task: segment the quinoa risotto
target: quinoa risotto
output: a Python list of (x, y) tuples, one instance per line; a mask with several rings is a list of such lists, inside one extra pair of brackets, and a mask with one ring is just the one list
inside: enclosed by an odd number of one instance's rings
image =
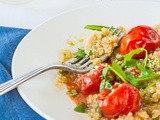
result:
[[(85, 113), (93, 120), (160, 120), (160, 34), (160, 25), (156, 25), (151, 27), (144, 25), (140, 25), (132, 28), (131, 30), (127, 31), (123, 27), (113, 28), (113, 27), (109, 29), (109, 27), (97, 25), (88, 25), (84, 28), (92, 30), (90, 36), (86, 39), (86, 43), (84, 47), (79, 49), (75, 52), (67, 50), (62, 50), (60, 54), (60, 63), (63, 64), (68, 60), (74, 57), (81, 59), (88, 56), (95, 66), (95, 68), (89, 72), (84, 74), (80, 74), (72, 73), (65, 71), (59, 71), (57, 76), (56, 85), (65, 85), (68, 91), (66, 93), (76, 105), (74, 111), (77, 112)], [(109, 56), (106, 61), (102, 63), (101, 56), (105, 55)]]

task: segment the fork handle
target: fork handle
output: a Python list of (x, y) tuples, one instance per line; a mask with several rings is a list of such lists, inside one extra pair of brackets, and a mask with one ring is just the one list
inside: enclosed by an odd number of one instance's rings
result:
[(46, 71), (53, 69), (59, 69), (63, 70), (72, 71), (79, 72), (74, 69), (67, 66), (56, 64), (51, 64), (43, 67), (40, 67), (22, 76), (18, 78), (12, 79), (4, 83), (0, 84), (0, 96), (16, 88), (17, 88), (17, 86), (25, 82), (26, 81), (27, 81), (36, 76)]
[[(46, 67), (41, 67), (30, 72), (18, 78), (12, 79), (4, 83), (0, 84), (0, 96), (12, 90), (17, 87), (17, 86), (30, 79), (44, 72), (49, 70), (50, 69), (52, 68), (49, 66), (44, 66)], [(56, 69), (56, 66), (55, 67)]]

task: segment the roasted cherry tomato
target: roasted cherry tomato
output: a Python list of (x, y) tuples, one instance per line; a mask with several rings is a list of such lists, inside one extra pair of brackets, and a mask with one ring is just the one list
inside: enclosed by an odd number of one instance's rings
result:
[(97, 101), (99, 105), (101, 111), (105, 117), (110, 118), (115, 118), (119, 116), (119, 115), (128, 114), (130, 112), (134, 113), (135, 112), (140, 108), (141, 102), (141, 98), (138, 89), (134, 87), (128, 83), (122, 83), (122, 84), (114, 86), (112, 90), (104, 89), (100, 92), (97, 98)]
[(87, 95), (97, 92), (99, 89), (100, 84), (102, 79), (101, 78), (102, 71), (104, 67), (105, 66), (101, 65), (97, 68), (99, 69), (95, 69), (90, 72), (86, 74), (81, 77), (80, 77), (79, 81), (79, 85), (81, 90), (80, 92), (83, 94)]
[[(148, 26), (142, 25), (141, 26), (137, 26), (133, 28), (129, 31), (127, 35), (126, 34), (122, 40), (119, 51), (121, 55), (122, 53), (123, 55), (128, 53), (133, 50), (139, 48), (145, 48), (148, 52), (153, 51), (159, 47), (160, 47), (160, 37), (156, 31), (152, 28)], [(145, 52), (141, 52), (140, 54), (134, 56), (134, 58), (141, 58), (145, 57)]]

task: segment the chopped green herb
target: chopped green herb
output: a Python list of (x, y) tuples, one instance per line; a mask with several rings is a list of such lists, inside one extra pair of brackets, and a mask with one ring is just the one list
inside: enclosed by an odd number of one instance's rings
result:
[[(108, 89), (112, 89), (112, 85), (108, 82), (112, 79), (112, 75), (110, 75), (110, 71), (108, 70), (110, 70), (108, 66), (104, 68), (102, 72), (102, 77), (104, 78), (101, 82), (100, 86), (99, 91), (101, 91), (105, 88)], [(107, 73), (108, 73), (108, 74), (107, 75)]]
[(106, 80), (104, 80), (106, 79), (102, 80), (100, 86), (99, 91), (101, 91), (105, 88)]
[(125, 72), (122, 70), (121, 66), (114, 62), (113, 61), (112, 66), (107, 66), (119, 77), (120, 77), (123, 82), (126, 82), (126, 78), (127, 80)]
[(146, 52), (146, 55), (144, 61), (144, 67), (146, 65), (148, 58), (148, 53), (146, 49), (142, 48), (138, 48), (138, 49), (133, 50), (126, 55), (124, 57), (124, 63), (127, 67), (131, 67), (136, 65), (137, 64), (137, 60), (132, 59), (132, 57), (136, 54), (138, 54), (144, 51)]
[(106, 80), (105, 87), (107, 89), (112, 89), (112, 85), (107, 81)]
[(127, 79), (128, 80), (134, 79), (135, 78), (134, 75), (133, 75), (129, 73), (125, 72)]
[(78, 51), (74, 53), (75, 57), (79, 59), (83, 58), (87, 55), (86, 54), (84, 49), (78, 49)]
[(150, 76), (155, 75), (155, 73), (148, 69), (147, 69), (140, 64), (137, 64), (138, 69), (141, 71), (141, 76), (146, 76), (146, 77)]
[(84, 102), (83, 102), (79, 104), (74, 108), (74, 111), (84, 113), (86, 112), (86, 106)]
[(93, 55), (93, 51), (91, 49), (89, 52), (89, 56), (92, 56)]
[(102, 77), (105, 79), (107, 79), (106, 75), (107, 75), (108, 70), (109, 72), (109, 68), (107, 67), (103, 69), (102, 73)]
[(138, 61), (139, 60), (133, 59), (129, 60), (131, 61), (126, 61), (125, 63), (125, 67), (126, 66), (129, 68), (137, 65)]
[(160, 77), (160, 76), (156, 75), (157, 74), (153, 75), (153, 74), (149, 76), (141, 75), (141, 76), (137, 78), (133, 76), (133, 75), (128, 73), (127, 76), (128, 81), (134, 86), (138, 88), (145, 88), (147, 86), (146, 81), (154, 79)]
[(101, 30), (103, 27), (108, 29), (110, 27), (98, 25), (87, 25), (83, 28), (93, 30), (101, 31)]
[(160, 76), (158, 75), (150, 75), (152, 76), (149, 76), (145, 77), (147, 76), (142, 76), (137, 78), (131, 79), (130, 82), (131, 84), (138, 88), (143, 88), (145, 87), (140, 85), (145, 85), (141, 83), (145, 83), (143, 82), (150, 80), (157, 78), (159, 78)]
[(108, 89), (112, 89), (112, 85), (106, 80), (104, 80), (106, 79), (102, 80), (102, 82), (101, 82), (99, 91), (101, 91), (105, 88)]
[[(113, 33), (116, 34), (120, 31), (122, 30), (117, 29), (117, 28), (105, 26), (99, 25), (87, 25), (83, 28), (93, 30), (101, 31), (102, 28), (106, 28), (110, 30), (112, 33), (115, 29), (117, 31)], [(110, 28), (112, 29), (109, 29)]]
[(131, 84), (137, 88), (145, 88), (146, 86), (145, 82), (140, 82), (140, 80), (136, 80), (136, 77), (135, 79), (131, 79), (130, 81), (130, 85)]
[(140, 48), (133, 50), (124, 56), (124, 62), (127, 63), (125, 62), (130, 61), (135, 54), (139, 54), (140, 52), (144, 51), (144, 48)]

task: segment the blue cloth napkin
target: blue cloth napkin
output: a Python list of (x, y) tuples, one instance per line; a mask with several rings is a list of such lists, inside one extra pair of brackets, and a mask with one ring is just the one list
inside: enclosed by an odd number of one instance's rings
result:
[[(13, 55), (16, 48), (19, 43), (22, 39), (30, 30), (28, 29), (13, 28), (5, 27), (0, 27), (0, 83), (2, 83), (12, 78), (11, 71), (11, 64)], [(16, 89), (2, 96), (0, 96), (0, 120), (44, 120), (44, 118), (43, 118), (31, 109), (22, 99)]]

